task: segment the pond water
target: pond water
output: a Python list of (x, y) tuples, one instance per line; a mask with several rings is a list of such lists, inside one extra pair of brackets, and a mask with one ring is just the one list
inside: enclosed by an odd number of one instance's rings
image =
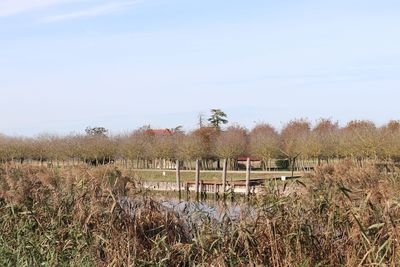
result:
[(258, 215), (255, 209), (250, 203), (243, 201), (225, 201), (221, 200), (209, 199), (200, 201), (192, 200), (167, 199), (159, 199), (158, 202), (164, 207), (175, 212), (184, 217), (195, 222), (209, 219), (213, 220), (217, 222), (221, 222), (225, 219), (229, 219), (232, 221), (238, 221), (244, 217), (252, 217)]
[[(175, 213), (179, 217), (191, 225), (198, 225), (206, 221), (211, 221), (217, 223), (221, 223), (227, 220), (231, 222), (237, 222), (244, 218), (252, 218), (257, 216), (257, 211), (254, 206), (252, 201), (245, 198), (237, 196), (234, 198), (229, 197), (225, 199), (219, 198), (219, 199), (213, 196), (197, 201), (195, 197), (191, 196), (185, 196), (185, 198), (179, 198), (178, 194), (150, 193), (145, 196), (151, 199), (151, 200), (160, 205), (161, 208), (166, 211)], [(127, 198), (120, 198), (120, 205), (125, 210), (129, 209), (132, 213), (140, 204), (140, 200)]]

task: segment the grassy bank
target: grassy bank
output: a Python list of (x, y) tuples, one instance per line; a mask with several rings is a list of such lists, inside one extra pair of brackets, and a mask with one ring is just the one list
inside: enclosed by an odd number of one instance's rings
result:
[[(149, 181), (159, 181), (172, 182), (176, 180), (176, 175), (175, 170), (134, 170), (127, 173), (129, 173), (139, 179)], [(251, 179), (260, 178), (267, 178), (283, 176), (291, 176), (291, 172), (285, 171), (271, 172), (267, 172), (255, 171), (257, 172), (252, 172)], [(221, 181), (222, 177), (222, 171), (201, 171), (201, 179), (209, 181)], [(238, 180), (243, 180), (247, 177), (245, 171), (229, 171), (227, 175), (227, 179)], [(188, 181), (194, 181), (195, 177), (195, 171), (190, 171), (186, 170), (181, 172), (181, 178), (183, 182)], [(300, 175), (300, 172), (295, 172), (295, 175)]]
[[(386, 265), (395, 266), (400, 264), (400, 204), (399, 200), (400, 178), (397, 173), (383, 173), (371, 166), (360, 168), (348, 162), (340, 165), (322, 167), (303, 181), (304, 185), (291, 181), (284, 186), (273, 183), (265, 185), (266, 194), (254, 199), (257, 217), (243, 217), (234, 222), (227, 218), (221, 222), (209, 220), (189, 229), (183, 219), (176, 214), (163, 208), (135, 187), (135, 181), (115, 169), (106, 167), (92, 168), (78, 167), (67, 169), (51, 169), (35, 167), (20, 167), (0, 166), (0, 266), (54, 266), (58, 265), (81, 266), (129, 265), (134, 266), (191, 266), (195, 265), (234, 266), (244, 266), (255, 264), (274, 266), (329, 266)], [(136, 205), (126, 207), (119, 205), (118, 198), (129, 195)]]

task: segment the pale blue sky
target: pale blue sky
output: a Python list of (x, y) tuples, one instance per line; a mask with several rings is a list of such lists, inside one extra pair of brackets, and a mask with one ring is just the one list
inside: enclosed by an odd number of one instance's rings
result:
[(269, 122), (278, 127), (292, 118), (308, 118), (312, 121), (322, 117), (337, 119), (343, 124), (352, 119), (370, 119), (381, 125), (391, 119), (400, 119), (400, 0), (352, 0), (308, 1), (302, 0), (262, 1), (114, 0), (0, 0), (0, 132), (7, 134), (34, 135), (41, 132), (64, 133), (83, 130), (87, 125), (107, 127), (116, 133), (147, 124), (157, 127), (172, 127), (183, 124), (186, 129), (194, 129), (199, 112), (207, 113), (210, 108), (220, 108), (228, 113), (230, 121), (242, 124), (249, 128), (262, 121)]

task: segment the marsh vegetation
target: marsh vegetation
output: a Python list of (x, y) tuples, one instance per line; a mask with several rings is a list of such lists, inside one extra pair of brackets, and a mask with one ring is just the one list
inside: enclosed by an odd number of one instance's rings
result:
[[(252, 201), (256, 216), (238, 216), (234, 219), (226, 215), (221, 221), (205, 215), (200, 223), (188, 225), (185, 217), (163, 206), (135, 185), (135, 180), (111, 166), (95, 167), (76, 167), (58, 169), (42, 167), (2, 165), (0, 171), (0, 266), (23, 266), (56, 265), (89, 266), (97, 265), (182, 266), (204, 265), (225, 266), (246, 266), (254, 264), (273, 266), (327, 266), (388, 265), (395, 266), (400, 263), (399, 237), (400, 203), (398, 199), (400, 188), (400, 176), (395, 166), (389, 171), (383, 171), (372, 164), (360, 166), (351, 161), (345, 161), (340, 164), (321, 166), (303, 182), (290, 181), (278, 186), (273, 182), (265, 184), (265, 194), (254, 197)], [(122, 205), (121, 198), (133, 201), (128, 205)]]

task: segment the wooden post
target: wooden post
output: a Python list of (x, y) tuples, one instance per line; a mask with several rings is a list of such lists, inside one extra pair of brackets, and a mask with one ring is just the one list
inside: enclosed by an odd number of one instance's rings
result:
[(206, 190), (206, 186), (204, 185), (202, 179), (200, 182), (200, 191), (199, 189), (200, 193), (200, 198), (202, 199), (204, 198), (204, 194), (206, 193), (204, 193)]
[(178, 190), (179, 198), (181, 198), (181, 183), (180, 166), (180, 161), (178, 160), (176, 160), (176, 181)]
[(223, 165), (222, 182), (222, 189), (224, 196), (226, 191), (227, 174), (227, 160), (225, 159), (224, 158)]
[(199, 195), (199, 191), (200, 177), (200, 162), (197, 158), (196, 162), (196, 166), (195, 179), (195, 185), (196, 197), (198, 200)]
[(249, 196), (250, 194), (250, 183), (251, 167), (251, 163), (250, 158), (247, 158), (246, 167), (246, 196)]

